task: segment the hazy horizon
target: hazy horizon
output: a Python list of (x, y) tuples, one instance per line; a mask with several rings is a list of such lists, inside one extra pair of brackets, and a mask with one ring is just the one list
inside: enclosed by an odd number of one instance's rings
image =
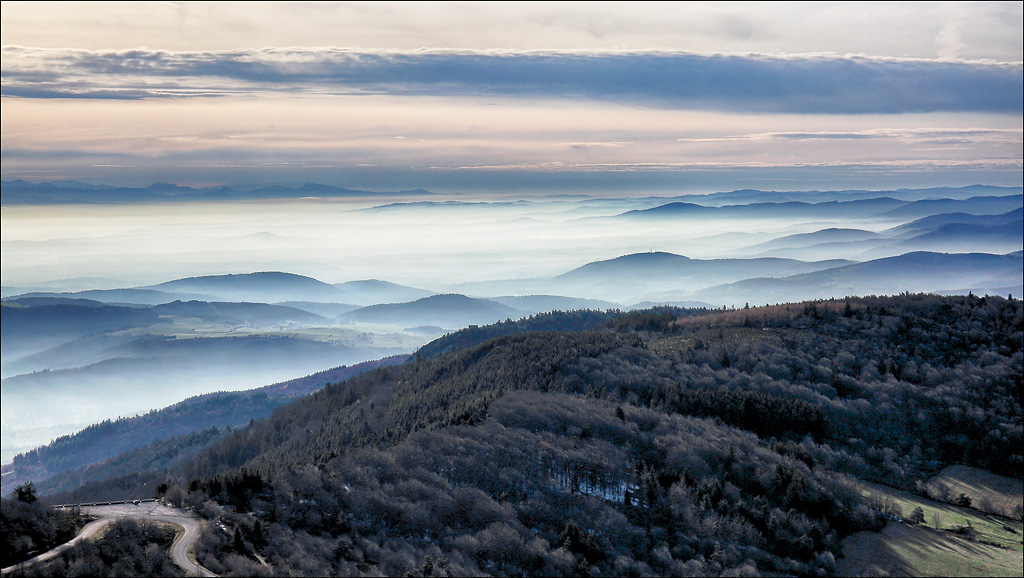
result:
[[(0, 19), (3, 35), (0, 178), (37, 183), (71, 181), (130, 188), (162, 183), (199, 187), (320, 184), (377, 192), (428, 189), (433, 195), (155, 202), (140, 191), (107, 202), (87, 191), (69, 204), (60, 199), (0, 199), (0, 267), (5, 292), (134, 288), (199, 275), (283, 271), (334, 283), (368, 278), (476, 297), (548, 294), (620, 304), (696, 301), (717, 306), (786, 298), (799, 293), (779, 279), (813, 272), (803, 261), (874, 261), (919, 251), (992, 253), (973, 278), (971, 266), (949, 261), (950, 287), (929, 276), (884, 284), (887, 272), (814, 279), (801, 295), (845, 291), (1017, 291), (1000, 259), (1020, 240), (1016, 199), (969, 202), (961, 198), (903, 207), (917, 198), (848, 211), (716, 211), (730, 197), (739, 205), (786, 198), (769, 191), (888, 191), (981, 184), (1020, 190), (1024, 174), (1024, 13), (1020, 3), (800, 3), (101, 3), (5, 2)], [(66, 433), (86, 422), (146, 410), (213, 387), (257, 387), (295, 372), (412, 349), (457, 324), (352, 324), (333, 313), (324, 320), (283, 323), (153, 313), (154, 325), (101, 326), (14, 353), (5, 339), (4, 407), (5, 441), (9, 423), (60, 425)], [(655, 251), (701, 259), (779, 257), (802, 262), (774, 269), (686, 272), (625, 269), (607, 277), (564, 283), (551, 279), (590, 263)], [(189, 338), (271, 340), (308, 352), (304, 364), (282, 363), (227, 383), (199, 352), (174, 349)], [(116, 408), (93, 398), (48, 408), (30, 396), (9, 404), (16, 378), (23, 392), (78, 383), (78, 375), (89, 375), (88, 387), (119, 383)], [(747, 190), (753, 195), (706, 197), (704, 212), (668, 209), (639, 215), (683, 196)], [(209, 369), (207, 381), (146, 365), (143, 378), (130, 368), (150, 358)], [(161, 398), (130, 395), (143, 379)], [(896, 230), (923, 216), (939, 219), (914, 230)], [(817, 233), (810, 247), (785, 237)], [(827, 229), (855, 229), (854, 237), (838, 237)], [(833, 193), (828, 202), (866, 198)], [(235, 360), (249, 370), (252, 351)]]
[[(618, 216), (626, 212), (668, 204), (672, 199), (538, 199), (516, 202), (453, 202), (446, 198), (413, 201), (324, 198), (163, 204), (4, 206), (3, 275), (5, 287), (49, 285), (60, 291), (59, 281), (66, 280), (63, 290), (73, 290), (74, 279), (86, 279), (90, 289), (150, 285), (183, 277), (262, 271), (282, 271), (310, 276), (329, 283), (376, 278), (433, 290), (446, 290), (461, 283), (555, 276), (590, 262), (638, 252), (665, 251), (699, 259), (729, 258), (757, 256), (742, 249), (775, 237), (832, 228), (854, 228), (878, 232), (902, 223), (901, 219), (832, 215), (807, 220), (767, 215), (763, 218), (684, 218), (671, 223), (654, 222), (642, 224)], [(845, 252), (843, 257), (863, 261), (873, 256)]]

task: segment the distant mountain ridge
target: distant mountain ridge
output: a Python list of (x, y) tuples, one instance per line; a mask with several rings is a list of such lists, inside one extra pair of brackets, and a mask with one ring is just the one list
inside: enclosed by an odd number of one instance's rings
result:
[(70, 299), (96, 301), (106, 304), (137, 305), (157, 305), (178, 300), (216, 300), (216, 296), (193, 293), (171, 293), (154, 289), (136, 288), (126, 288), (124, 289), (107, 289), (87, 290), (71, 292), (32, 292), (12, 295), (4, 300), (32, 298), (37, 299), (51, 298), (56, 299)]
[[(707, 289), (732, 284), (763, 284), (765, 279), (782, 279), (850, 266), (857, 262), (849, 259), (806, 260), (771, 256), (723, 259), (696, 259), (663, 251), (650, 251), (591, 262), (551, 278), (469, 284), (459, 294), (437, 295), (430, 291), (374, 279), (328, 284), (311, 277), (283, 272), (266, 272), (190, 277), (139, 288), (90, 291), (65, 294), (35, 293), (6, 299), (49, 300), (67, 305), (75, 298), (95, 307), (97, 302), (110, 303), (168, 304), (177, 301), (176, 310), (183, 313), (188, 302), (206, 302), (191, 305), (194, 314), (227, 316), (228, 305), (210, 305), (221, 302), (280, 304), (287, 309), (274, 310), (283, 320), (288, 309), (294, 319), (312, 320), (311, 315), (346, 321), (454, 328), (461, 325), (486, 323), (555, 309), (578, 308), (615, 308), (643, 302), (687, 302), (718, 303)], [(973, 243), (986, 243), (1009, 252), (1021, 246), (1022, 223), (1018, 209), (995, 215), (941, 214), (878, 233), (854, 229), (829, 228), (809, 233), (785, 236), (747, 248), (779, 247), (772, 252), (811, 250), (833, 254), (851, 254), (882, 249), (923, 252), (942, 253), (943, 246), (956, 250), (958, 242), (970, 253)], [(899, 292), (899, 287), (886, 292), (884, 277), (868, 285), (850, 286), (851, 294), (862, 294), (857, 286), (871, 294)], [(955, 286), (911, 284), (916, 291), (946, 291)], [(972, 270), (950, 271), (961, 282), (957, 287), (973, 285), (979, 279), (959, 275)], [(1017, 282), (1003, 280), (985, 287), (1014, 287)], [(489, 299), (469, 298), (465, 295), (494, 295)], [(866, 258), (862, 264), (890, 257)], [(817, 298), (819, 293), (811, 292), (803, 298)], [(514, 292), (492, 292), (515, 287)], [(175, 308), (164, 308), (167, 315)]]
[(962, 212), (977, 215), (997, 215), (1016, 210), (1024, 204), (1024, 196), (1019, 195), (972, 197), (968, 199), (928, 199), (916, 201), (883, 213), (877, 216), (889, 218), (920, 218), (939, 213)]
[(249, 189), (237, 189), (224, 186), (196, 188), (165, 183), (154, 183), (146, 187), (117, 187), (106, 185), (96, 185), (74, 181), (41, 182), (35, 183), (19, 179), (0, 182), (0, 201), (4, 206), (17, 205), (60, 204), (101, 204), (200, 201), (219, 201), (265, 199), (283, 199), (313, 197), (337, 198), (352, 197), (414, 197), (435, 195), (424, 189), (416, 189), (400, 191), (370, 191), (351, 189), (324, 184), (308, 183), (294, 187), (282, 186), (267, 186)]
[(622, 302), (625, 295), (638, 301), (637, 297), (664, 290), (690, 291), (720, 283), (737, 281), (753, 277), (779, 277), (848, 265), (853, 261), (838, 259), (813, 262), (776, 258), (732, 259), (693, 259), (680, 255), (664, 252), (651, 252), (626, 255), (612, 259), (587, 264), (556, 277), (556, 281), (564, 282), (582, 291), (588, 288), (594, 292), (593, 297), (609, 299), (617, 293), (620, 297), (614, 301)]
[(606, 260), (592, 262), (555, 277), (559, 279), (571, 279), (597, 275), (620, 274), (638, 272), (645, 270), (664, 268), (680, 268), (690, 265), (694, 260), (684, 256), (662, 251), (653, 251), (645, 253), (635, 253), (621, 256)]
[(790, 202), (795, 201), (812, 203), (825, 201), (858, 200), (885, 196), (904, 201), (913, 201), (934, 198), (965, 199), (978, 196), (999, 196), (1024, 193), (1024, 188), (983, 185), (969, 185), (962, 187), (939, 187), (916, 189), (870, 190), (826, 190), (780, 191), (745, 189), (717, 193), (681, 195), (672, 197), (673, 201), (698, 203), (708, 206), (755, 202)]
[(179, 279), (158, 284), (146, 288), (168, 292), (181, 292), (205, 294), (211, 295), (221, 300), (272, 303), (287, 301), (312, 301), (345, 302), (346, 292), (334, 286), (306, 276), (280, 272), (258, 272), (254, 273), (202, 276)]
[(889, 219), (918, 218), (938, 213), (960, 211), (973, 214), (999, 214), (1019, 208), (1024, 204), (1024, 197), (1020, 194), (977, 196), (966, 199), (931, 199), (904, 201), (884, 196), (853, 200), (835, 200), (815, 202), (798, 201), (756, 202), (716, 206), (701, 205), (690, 202), (672, 202), (652, 208), (628, 211), (615, 217), (621, 219), (669, 219), (686, 216), (696, 216), (720, 218), (828, 218), (875, 217)]
[[(0, 203), (5, 205), (66, 204), (207, 201), (223, 201), (253, 199), (295, 199), (309, 197), (339, 198), (352, 197), (408, 197), (433, 196), (437, 194), (421, 188), (395, 191), (371, 191), (347, 188), (330, 184), (308, 183), (295, 186), (273, 185), (246, 187), (215, 186), (211, 187), (192, 187), (158, 182), (145, 187), (121, 187), (70, 180), (35, 182), (16, 179), (0, 181)], [(918, 189), (810, 191), (779, 191), (744, 189), (706, 194), (680, 195), (665, 199), (671, 203), (688, 204), (712, 208), (732, 204), (797, 202), (810, 204), (839, 201), (854, 201), (888, 197), (905, 203), (933, 198), (964, 199), (980, 196), (999, 196), (1022, 193), (1022, 187), (1005, 187), (985, 185), (970, 185), (963, 187), (938, 187)]]
[(937, 293), (957, 289), (1001, 287), (1021, 287), (1024, 262), (1019, 254), (996, 255), (992, 254), (953, 254), (920, 251), (820, 271), (779, 278), (748, 279), (734, 283), (704, 289), (695, 293), (695, 298), (721, 303), (731, 300), (737, 303), (766, 303), (791, 302), (809, 299), (839, 298), (858, 295), (892, 295), (903, 292)]
[(751, 251), (781, 248), (791, 248), (808, 247), (816, 244), (825, 243), (860, 241), (878, 238), (878, 234), (873, 232), (860, 229), (828, 228), (808, 233), (794, 234), (781, 237), (744, 248), (744, 251)]
[(433, 295), (434, 292), (376, 279), (358, 280), (335, 284), (333, 285), (349, 294), (349, 302), (365, 306), (383, 303), (396, 303), (412, 301)]
[(1024, 208), (1017, 208), (1005, 213), (993, 215), (978, 215), (961, 212), (941, 213), (920, 218), (905, 224), (889, 229), (886, 233), (904, 233), (908, 231), (927, 231), (944, 225), (956, 223), (978, 225), (998, 225), (1010, 223), (1024, 219)]
[(684, 215), (689, 216), (696, 215), (723, 218), (750, 217), (768, 218), (778, 216), (807, 218), (841, 214), (847, 216), (868, 216), (892, 210), (911, 203), (882, 196), (874, 198), (848, 201), (826, 201), (811, 203), (802, 201), (758, 202), (743, 204), (716, 206), (707, 206), (690, 203), (675, 202), (648, 209), (640, 209), (623, 213), (619, 218), (670, 218)]
[(410, 301), (434, 294), (434, 292), (380, 280), (356, 280), (332, 285), (307, 276), (283, 272), (256, 272), (248, 273), (198, 276), (177, 279), (153, 285), (133, 288), (90, 290), (67, 293), (35, 292), (13, 295), (5, 300), (30, 298), (73, 299), (85, 299), (111, 304), (158, 305), (179, 301), (270, 303), (349, 304), (351, 309), (374, 304)]
[(193, 317), (212, 320), (218, 320), (252, 322), (263, 324), (293, 321), (310, 322), (325, 321), (323, 316), (308, 312), (297, 308), (260, 303), (212, 302), (200, 301), (174, 302), (154, 306), (150, 309), (160, 315), (172, 315), (184, 317)]
[(136, 308), (122, 307), (104, 304), (97, 306), (92, 304), (82, 305), (43, 301), (45, 304), (29, 307), (17, 306), (17, 302), (2, 304), (3, 313), (0, 322), (4, 339), (23, 339), (33, 336), (47, 336), (51, 335), (68, 336), (82, 335), (99, 331), (151, 324), (157, 321), (157, 317), (153, 312)]
[(1024, 220), (1018, 220), (1013, 222), (993, 225), (989, 225), (962, 223), (950, 223), (912, 238), (902, 243), (905, 246), (912, 246), (930, 243), (947, 245), (961, 241), (979, 241), (1013, 243), (1021, 243), (1024, 233)]
[(350, 320), (371, 323), (386, 323), (408, 325), (430, 325), (451, 328), (460, 328), (467, 325), (491, 323), (510, 318), (517, 319), (524, 316), (528, 313), (497, 302), (485, 299), (477, 299), (457, 294), (445, 294), (426, 297), (411, 302), (394, 304), (382, 304), (365, 307), (339, 316), (342, 320)]
[(1022, 228), (1024, 208), (1019, 207), (1004, 213), (978, 215), (961, 212), (935, 214), (877, 232), (855, 229), (828, 228), (812, 232), (784, 236), (736, 250), (739, 255), (755, 254), (760, 257), (781, 257), (811, 260), (842, 254), (863, 261), (899, 255), (914, 250), (920, 251), (1004, 254), (1024, 246), (1024, 232)]

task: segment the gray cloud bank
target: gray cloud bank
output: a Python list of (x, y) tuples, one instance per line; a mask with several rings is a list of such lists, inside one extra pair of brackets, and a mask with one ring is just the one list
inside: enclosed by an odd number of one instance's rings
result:
[(712, 55), (665, 52), (631, 52), (368, 51), (331, 48), (270, 49), (243, 51), (176, 52), (154, 50), (98, 51), (29, 48), (6, 45), (2, 51), (2, 94), (7, 97), (40, 98), (134, 99), (261, 94), (374, 94), (484, 97), (581, 98), (670, 108), (772, 113), (842, 114), (946, 112), (987, 112), (1021, 114), (1024, 109), (1024, 67), (1019, 63), (998, 64), (956, 61), (877, 59), (862, 57), (780, 57)]

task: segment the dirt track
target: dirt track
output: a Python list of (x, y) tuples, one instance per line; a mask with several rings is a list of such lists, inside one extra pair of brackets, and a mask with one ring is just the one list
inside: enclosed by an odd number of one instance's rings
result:
[[(92, 537), (111, 521), (118, 519), (130, 519), (159, 521), (177, 525), (185, 531), (173, 544), (170, 553), (172, 560), (190, 575), (195, 576), (211, 577), (216, 575), (189, 559), (188, 552), (201, 533), (199, 521), (182, 510), (161, 505), (155, 502), (144, 502), (139, 504), (132, 503), (81, 507), (83, 513), (98, 516), (99, 519), (86, 525), (74, 539), (34, 558), (22, 564), (32, 564), (50, 559), (57, 555), (63, 550), (82, 540)], [(2, 569), (3, 575), (13, 571), (17, 566)]]

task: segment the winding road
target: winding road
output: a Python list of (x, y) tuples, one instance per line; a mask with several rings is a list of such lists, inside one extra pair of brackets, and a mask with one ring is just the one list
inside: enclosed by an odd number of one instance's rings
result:
[[(70, 541), (49, 551), (22, 563), (26, 565), (44, 561), (54, 557), (64, 550), (83, 540), (90, 538), (112, 521), (118, 519), (130, 519), (166, 522), (183, 528), (183, 534), (175, 540), (170, 553), (173, 562), (192, 576), (210, 577), (217, 576), (189, 558), (188, 553), (200, 534), (200, 525), (198, 520), (179, 509), (162, 505), (156, 502), (142, 502), (79, 507), (82, 513), (100, 517), (88, 524)], [(11, 566), (2, 570), (4, 576), (19, 566)]]

